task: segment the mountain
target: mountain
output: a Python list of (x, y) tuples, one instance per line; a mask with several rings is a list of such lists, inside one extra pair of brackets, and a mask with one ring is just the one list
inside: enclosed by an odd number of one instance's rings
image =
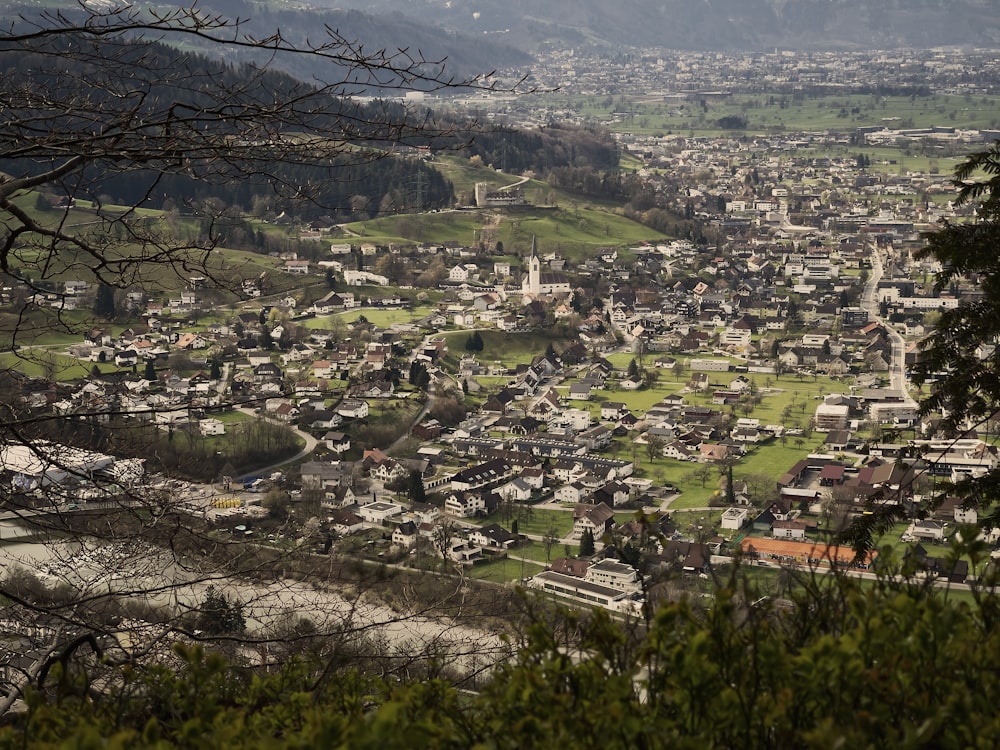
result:
[[(507, 39), (485, 36), (480, 32), (449, 29), (390, 8), (376, 15), (339, 4), (336, 9), (293, 3), (258, 3), (251, 0), (198, 0), (197, 9), (208, 18), (217, 15), (227, 19), (241, 19), (240, 31), (260, 39), (268, 38), (279, 28), (284, 39), (303, 48), (327, 40), (325, 29), (333, 30), (342, 39), (360, 44), (367, 55), (383, 50), (390, 56), (402, 52), (401, 61), (408, 56), (429, 62), (425, 70), (436, 71), (443, 60), (448, 78), (465, 79), (501, 68), (515, 68), (530, 63), (530, 55)], [(361, 83), (352, 90), (371, 93), (371, 89), (358, 73), (309, 56), (276, 55), (275, 66), (302, 80), (327, 82), (344, 78)], [(244, 48), (208, 43), (189, 36), (182, 40), (184, 45), (209, 55), (224, 54), (232, 63), (263, 61), (267, 56)], [(0, 20), (14, 26), (30, 24), (39, 16), (38, 8), (17, 0), (6, 2), (0, 0)], [(80, 17), (79, 5), (73, 0), (62, 0), (66, 7), (58, 11), (66, 20)], [(137, 14), (141, 14), (144, 3), (134, 2), (128, 7)], [(179, 7), (193, 7), (193, 0), (175, 0)], [(154, 3), (148, 3), (148, 8), (163, 8)]]
[(548, 43), (563, 47), (590, 44), (609, 47), (655, 47), (686, 50), (857, 49), (927, 48), (942, 46), (1000, 47), (1000, 17), (995, 0), (619, 0), (613, 3), (600, 0), (331, 0), (339, 7), (363, 7), (372, 14), (400, 14), (461, 33), (499, 41), (530, 51)]

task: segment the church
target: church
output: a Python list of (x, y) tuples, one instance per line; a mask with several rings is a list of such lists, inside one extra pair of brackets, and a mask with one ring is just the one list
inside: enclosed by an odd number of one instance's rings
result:
[(541, 272), (541, 261), (538, 255), (536, 238), (533, 236), (531, 254), (528, 260), (528, 273), (522, 281), (522, 294), (534, 297), (540, 297), (562, 295), (567, 295), (572, 292), (568, 278), (561, 272), (550, 271), (546, 272)]

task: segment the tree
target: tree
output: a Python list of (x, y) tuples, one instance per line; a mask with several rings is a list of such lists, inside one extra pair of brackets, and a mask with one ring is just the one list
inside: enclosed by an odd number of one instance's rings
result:
[(424, 503), (426, 500), (426, 495), (423, 480), (419, 471), (413, 470), (409, 474), (407, 495), (410, 501), (416, 503)]
[[(199, 646), (178, 644), (160, 663), (108, 665), (95, 657), (92, 668), (101, 668), (101, 690), (81, 690), (82, 674), (56, 664), (39, 676), (25, 711), (10, 717), (0, 730), (0, 746), (30, 750), (62, 746), (263, 747), (378, 747), (387, 750), (421, 747), (592, 747), (596, 736), (608, 750), (661, 746), (746, 748), (801, 747), (993, 747), (1000, 741), (1000, 724), (993, 709), (1000, 698), (1000, 637), (993, 598), (982, 593), (959, 607), (947, 591), (923, 583), (896, 558), (869, 582), (842, 574), (820, 576), (789, 568), (781, 572), (789, 583), (780, 599), (766, 595), (735, 574), (722, 580), (710, 607), (694, 596), (681, 596), (653, 610), (643, 623), (602, 612), (564, 612), (554, 625), (536, 602), (527, 633), (514, 656), (473, 691), (449, 685), (440, 671), (405, 675), (365, 673), (349, 668), (333, 670), (310, 650), (257, 671), (230, 668), (226, 659)], [(301, 617), (287, 627), (288, 636), (317, 649), (320, 640)]]
[[(116, 316), (115, 297), (115, 292), (114, 287), (104, 283), (98, 284), (93, 310), (95, 316), (107, 320), (111, 320)], [(1, 209), (3, 204), (0, 204)]]
[(664, 438), (658, 435), (647, 435), (646, 442), (646, 450), (649, 460), (652, 461), (658, 457), (662, 457), (666, 442)]
[(209, 635), (238, 635), (245, 630), (246, 623), (243, 611), (243, 605), (235, 601), (231, 601), (228, 597), (213, 586), (209, 586), (206, 591), (204, 599), (197, 611), (195, 628)]
[(147, 359), (144, 370), (144, 378), (149, 381), (155, 383), (157, 379), (155, 364), (152, 359)]
[(551, 561), (551, 551), (553, 546), (558, 543), (559, 539), (558, 529), (553, 526), (549, 526), (546, 530), (543, 536), (543, 544), (545, 548), (547, 562)]
[(581, 535), (579, 552), (581, 557), (589, 557), (595, 554), (596, 546), (593, 532), (589, 529), (585, 529)]

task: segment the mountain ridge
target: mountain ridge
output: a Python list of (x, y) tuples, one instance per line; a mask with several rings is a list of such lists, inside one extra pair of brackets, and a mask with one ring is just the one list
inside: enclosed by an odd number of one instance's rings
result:
[(711, 51), (765, 51), (775, 49), (845, 50), (950, 47), (959, 46), (1000, 47), (1000, 15), (988, 0), (792, 0), (621, 0), (611, 5), (601, 0), (548, 0), (544, 4), (526, 0), (479, 0), (473, 4), (446, 0), (337, 0), (337, 7), (363, 7), (368, 13), (398, 13), (462, 33), (501, 40), (530, 52), (546, 44), (573, 46), (588, 44), (611, 47), (648, 47)]

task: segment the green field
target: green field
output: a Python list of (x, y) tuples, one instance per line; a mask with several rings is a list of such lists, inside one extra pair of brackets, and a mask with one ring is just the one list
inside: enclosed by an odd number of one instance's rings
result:
[[(44, 377), (61, 383), (87, 377), (92, 373), (93, 364), (80, 361), (70, 357), (45, 350), (33, 350), (16, 354), (12, 352), (0, 352), (0, 368), (17, 371), (30, 377)], [(103, 374), (120, 370), (111, 362), (96, 365)]]
[(921, 97), (869, 95), (865, 94), (808, 96), (801, 94), (738, 94), (722, 98), (668, 101), (622, 96), (613, 99), (581, 96), (567, 97), (551, 94), (543, 99), (554, 104), (575, 108), (583, 116), (598, 119), (614, 131), (642, 134), (660, 134), (696, 132), (703, 135), (717, 135), (727, 133), (720, 125), (720, 119), (734, 116), (746, 119), (748, 132), (815, 131), (850, 131), (862, 126), (884, 126), (888, 128), (918, 128), (940, 126), (981, 129), (1000, 127), (1000, 97), (937, 94)]
[[(480, 330), (484, 345), (483, 350), (474, 354), (481, 363), (498, 362), (510, 369), (518, 364), (529, 363), (533, 357), (543, 354), (551, 342), (557, 350), (567, 343), (553, 338), (551, 333), (541, 331), (519, 332), (511, 333), (495, 330)], [(453, 369), (457, 368), (459, 360), (466, 351), (465, 344), (471, 333), (465, 330), (443, 333), (449, 351), (444, 363)]]
[(479, 580), (503, 583), (519, 580), (524, 577), (530, 577), (544, 570), (544, 566), (505, 558), (500, 560), (473, 566), (469, 571), (469, 577)]
[(304, 320), (303, 325), (310, 329), (330, 329), (339, 323), (344, 325), (354, 323), (362, 316), (370, 323), (381, 328), (387, 328), (394, 324), (401, 324), (414, 323), (432, 312), (433, 308), (429, 306), (420, 306), (412, 309), (379, 309), (371, 308), (355, 309), (330, 315), (319, 316)]
[(449, 241), (471, 246), (481, 242), (491, 250), (501, 241), (506, 255), (526, 256), (535, 238), (541, 251), (558, 253), (571, 260), (579, 261), (592, 255), (595, 249), (611, 246), (620, 248), (646, 241), (660, 241), (667, 237), (594, 202), (565, 197), (557, 206), (525, 207), (514, 210), (474, 209), (415, 215), (401, 215), (348, 224), (346, 229), (352, 242), (368, 241), (380, 244), (439, 243)]

